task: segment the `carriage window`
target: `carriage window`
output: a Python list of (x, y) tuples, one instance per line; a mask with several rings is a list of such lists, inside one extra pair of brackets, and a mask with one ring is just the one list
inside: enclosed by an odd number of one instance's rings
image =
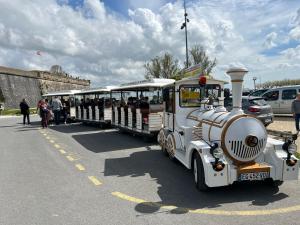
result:
[(200, 87), (198, 86), (184, 86), (180, 87), (180, 106), (183, 107), (199, 107), (200, 105)]
[(263, 98), (267, 101), (274, 101), (278, 100), (279, 96), (279, 91), (272, 91), (265, 93), (263, 96)]
[(297, 93), (296, 89), (293, 89), (289, 90), (283, 90), (282, 93), (282, 100), (292, 100), (296, 98)]

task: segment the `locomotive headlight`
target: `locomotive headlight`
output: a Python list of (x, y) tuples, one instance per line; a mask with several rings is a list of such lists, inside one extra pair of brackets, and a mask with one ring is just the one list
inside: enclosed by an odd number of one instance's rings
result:
[(219, 159), (223, 157), (223, 150), (221, 148), (217, 147), (218, 148), (215, 148), (212, 152), (213, 157), (217, 159)]
[(288, 152), (291, 154), (293, 154), (297, 152), (297, 145), (293, 143), (291, 144), (290, 144), (288, 148)]

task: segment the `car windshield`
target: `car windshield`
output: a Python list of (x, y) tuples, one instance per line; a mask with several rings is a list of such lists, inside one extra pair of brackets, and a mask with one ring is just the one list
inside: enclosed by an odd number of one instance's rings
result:
[(259, 106), (263, 106), (267, 105), (267, 102), (262, 98), (255, 98), (257, 99), (253, 99), (249, 100), (250, 104)]
[(265, 93), (268, 89), (260, 89), (262, 90), (258, 90), (253, 92), (248, 95), (250, 96), (260, 96)]

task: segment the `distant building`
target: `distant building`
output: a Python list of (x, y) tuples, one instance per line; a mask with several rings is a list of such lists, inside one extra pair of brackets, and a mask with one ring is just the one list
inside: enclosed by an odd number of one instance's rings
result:
[(70, 75), (65, 73), (60, 66), (56, 65), (52, 66), (50, 71), (42, 71), (38, 70), (28, 71), (12, 68), (4, 67), (0, 66), (0, 102), (4, 102), (6, 108), (19, 108), (19, 103), (23, 98), (27, 99), (31, 107), (35, 107), (38, 100), (41, 99), (41, 95), (48, 92), (64, 90), (75, 89), (85, 89), (90, 87), (90, 80), (80, 79), (75, 78)]

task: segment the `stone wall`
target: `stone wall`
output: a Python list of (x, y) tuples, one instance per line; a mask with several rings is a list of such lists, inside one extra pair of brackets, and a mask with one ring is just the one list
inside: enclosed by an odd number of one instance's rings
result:
[(52, 74), (47, 71), (27, 71), (16, 69), (4, 67), (0, 67), (0, 102), (4, 99), (4, 104), (6, 108), (18, 108), (20, 102), (23, 98), (27, 99), (31, 107), (35, 107), (38, 100), (41, 99), (41, 95), (49, 92), (65, 90), (80, 89), (87, 89), (90, 85), (90, 81), (72, 77), (68, 75), (62, 74)]
[(4, 98), (4, 102), (5, 108), (18, 108), (20, 103), (23, 98), (27, 99), (31, 107), (35, 107), (37, 102), (41, 97), (41, 93), (39, 81), (38, 79), (26, 77), (7, 75), (9, 74), (0, 74), (0, 87), (2, 94)]

